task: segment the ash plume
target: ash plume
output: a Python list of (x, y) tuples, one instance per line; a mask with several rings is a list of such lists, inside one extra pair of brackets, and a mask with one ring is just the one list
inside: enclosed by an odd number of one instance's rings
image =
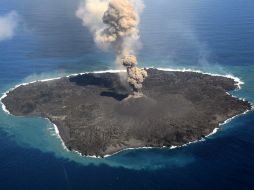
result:
[(116, 64), (120, 67), (125, 66), (127, 70), (128, 82), (133, 91), (133, 96), (138, 97), (142, 96), (142, 84), (144, 80), (147, 76), (147, 72), (143, 69), (137, 68), (137, 59), (135, 55), (141, 47), (139, 32), (139, 27), (140, 19), (139, 15), (142, 11), (144, 7), (143, 0), (87, 0), (82, 2), (79, 8), (76, 13), (77, 17), (81, 18), (85, 26), (89, 28), (94, 37), (95, 42), (101, 49), (106, 50), (113, 50), (116, 54)]
[(129, 56), (125, 56), (123, 60), (123, 65), (127, 68), (128, 80), (129, 85), (132, 87), (133, 91), (133, 93), (134, 97), (138, 97), (142, 96), (142, 90), (141, 92), (142, 87), (142, 83), (143, 83), (145, 78), (148, 76), (146, 71), (143, 69), (137, 67), (137, 61), (136, 56), (132, 55), (127, 55)]

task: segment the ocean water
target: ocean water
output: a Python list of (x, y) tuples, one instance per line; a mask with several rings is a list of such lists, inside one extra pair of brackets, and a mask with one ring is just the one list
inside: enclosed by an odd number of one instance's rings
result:
[[(86, 158), (65, 150), (56, 134), (52, 125), (46, 119), (40, 118), (13, 117), (0, 110), (0, 189), (6, 190), (11, 189), (19, 190), (36, 189), (111, 189), (147, 189), (254, 189), (254, 112), (250, 112), (234, 119), (220, 128), (219, 132), (203, 141), (188, 146), (175, 149), (158, 149), (128, 150), (111, 157), (103, 159)], [(185, 0), (144, 0), (146, 7), (141, 18), (141, 40), (144, 48), (139, 52), (140, 65), (144, 67), (153, 67), (181, 69), (186, 68), (200, 70), (206, 72), (221, 74), (230, 74), (238, 77), (245, 83), (240, 90), (229, 93), (254, 103), (254, 0), (197, 0), (193, 1)], [(42, 79), (89, 71), (114, 69), (114, 55), (109, 52), (103, 52), (96, 47), (88, 30), (82, 26), (80, 20), (75, 17), (75, 11), (79, 5), (79, 0), (0, 0), (0, 16), (16, 10), (18, 17), (18, 25), (14, 38), (4, 41), (0, 41), (0, 93), (3, 93), (17, 84)]]

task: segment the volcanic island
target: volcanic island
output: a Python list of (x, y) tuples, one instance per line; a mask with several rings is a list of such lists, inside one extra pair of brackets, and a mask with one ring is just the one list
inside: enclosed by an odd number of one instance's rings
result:
[(22, 85), (7, 93), (2, 102), (8, 111), (15, 116), (36, 116), (47, 118), (57, 126), (60, 135), (64, 143), (69, 150), (77, 151), (86, 156), (93, 155), (100, 157), (113, 154), (128, 148), (151, 147), (165, 147), (178, 146), (204, 138), (222, 123), (228, 119), (252, 109), (250, 103), (232, 96), (227, 92), (237, 89), (238, 85), (234, 79), (220, 76), (215, 76), (194, 72), (166, 71), (154, 69), (146, 69), (148, 76), (144, 82), (142, 90), (144, 95), (137, 98), (129, 96), (130, 90), (127, 85), (122, 82), (119, 73), (89, 73), (70, 76), (48, 81), (38, 81), (26, 85)]

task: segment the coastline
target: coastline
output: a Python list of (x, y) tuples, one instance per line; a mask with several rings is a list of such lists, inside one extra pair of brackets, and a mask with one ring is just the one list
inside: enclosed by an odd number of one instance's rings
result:
[[(102, 158), (105, 158), (110, 157), (119, 153), (127, 150), (144, 149), (158, 149), (167, 148), (172, 149), (184, 147), (189, 145), (195, 143), (206, 140), (206, 138), (213, 135), (218, 132), (219, 128), (224, 125), (228, 123), (235, 118), (242, 115), (246, 114), (254, 109), (252, 104), (252, 108), (251, 110), (247, 110), (243, 113), (234, 116), (226, 120), (222, 123), (219, 123), (219, 127), (214, 129), (213, 131), (204, 138), (190, 142), (187, 143), (179, 146), (175, 146), (167, 147), (166, 146), (160, 147), (144, 147), (126, 148), (112, 154), (106, 155)], [(156, 69), (164, 71), (188, 72), (190, 72), (204, 74), (212, 76), (218, 76), (232, 79), (234, 80), (237, 87), (235, 90), (240, 90), (242, 85), (245, 83), (239, 79), (241, 78), (239, 78), (229, 74), (225, 75), (210, 73), (203, 72), (199, 70), (185, 69), (180, 69), (160, 68), (156, 68)], [(7, 109), (3, 102), (2, 101), (8, 94), (10, 92), (21, 86), (23, 86), (31, 84), (38, 82), (45, 82), (60, 79), (64, 77), (56, 77), (54, 78), (45, 79), (41, 80), (37, 80), (25, 83), (22, 83), (15, 86), (4, 93), (3, 94), (0, 98), (0, 102), (2, 106), (3, 111), (9, 115), (12, 115)], [(101, 71), (87, 72), (68, 75), (69, 76), (63, 76), (68, 78), (74, 76), (86, 74), (91, 73), (112, 73), (127, 72), (124, 70), (104, 70), (106, 71)], [(43, 118), (46, 119), (52, 124), (57, 137), (61, 140), (62, 145), (65, 150), (70, 151), (66, 146), (61, 136), (60, 135), (58, 127), (52, 122), (47, 118)], [(76, 153), (82, 156), (90, 158), (101, 158), (94, 155), (83, 155), (79, 152), (75, 150), (72, 150), (72, 152)], [(241, 100), (246, 101), (245, 99), (234, 96), (227, 92), (227, 94), (231, 96), (232, 97), (237, 98)], [(151, 67), (149, 68), (153, 68), (155, 67)]]
[(70, 151), (66, 146), (63, 140), (60, 135), (59, 129), (58, 129), (57, 125), (52, 122), (47, 118), (46, 118), (49, 122), (52, 126), (53, 125), (54, 130), (55, 132), (55, 136), (59, 139), (60, 139), (62, 145), (64, 149), (68, 152)]
[[(243, 113), (236, 115), (226, 120), (222, 123), (219, 124), (219, 127), (215, 128), (211, 133), (207, 135), (203, 138), (199, 140), (192, 141), (182, 145), (178, 146), (173, 146), (173, 145), (170, 147), (165, 146), (161, 147), (145, 147), (129, 148), (123, 149), (110, 155), (105, 155), (104, 158), (110, 157), (127, 150), (131, 150), (146, 149), (174, 149), (178, 148), (185, 147), (192, 144), (205, 141), (206, 139), (207, 138), (215, 134), (219, 131), (220, 127), (231, 122), (234, 119), (242, 115), (244, 115), (253, 110), (254, 108), (252, 105), (252, 110), (247, 110)], [(101, 157), (92, 156), (91, 157), (95, 158), (99, 158)], [(82, 155), (80, 152), (79, 154), (82, 156)], [(85, 157), (89, 157), (91, 156), (87, 156)]]

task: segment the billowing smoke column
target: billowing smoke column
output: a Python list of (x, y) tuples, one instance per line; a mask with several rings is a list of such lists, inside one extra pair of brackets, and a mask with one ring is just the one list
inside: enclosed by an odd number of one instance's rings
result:
[(83, 20), (84, 25), (88, 27), (94, 36), (95, 41), (99, 47), (105, 50), (113, 49), (116, 54), (116, 61), (117, 65), (121, 66), (125, 66), (127, 68), (128, 80), (129, 84), (132, 88), (134, 97), (138, 97), (142, 96), (142, 84), (144, 80), (147, 76), (147, 72), (143, 69), (137, 68), (137, 59), (135, 54), (141, 46), (138, 26), (140, 20), (139, 15), (142, 11), (144, 6), (142, 0), (85, 0), (80, 6), (76, 13), (77, 16)]
[(123, 65), (127, 68), (128, 80), (129, 83), (133, 90), (133, 93), (134, 97), (140, 97), (143, 95), (141, 90), (142, 88), (142, 84), (144, 80), (147, 76), (147, 72), (143, 69), (138, 68), (136, 65), (137, 65), (137, 61), (136, 56), (132, 55), (126, 55), (123, 59)]

